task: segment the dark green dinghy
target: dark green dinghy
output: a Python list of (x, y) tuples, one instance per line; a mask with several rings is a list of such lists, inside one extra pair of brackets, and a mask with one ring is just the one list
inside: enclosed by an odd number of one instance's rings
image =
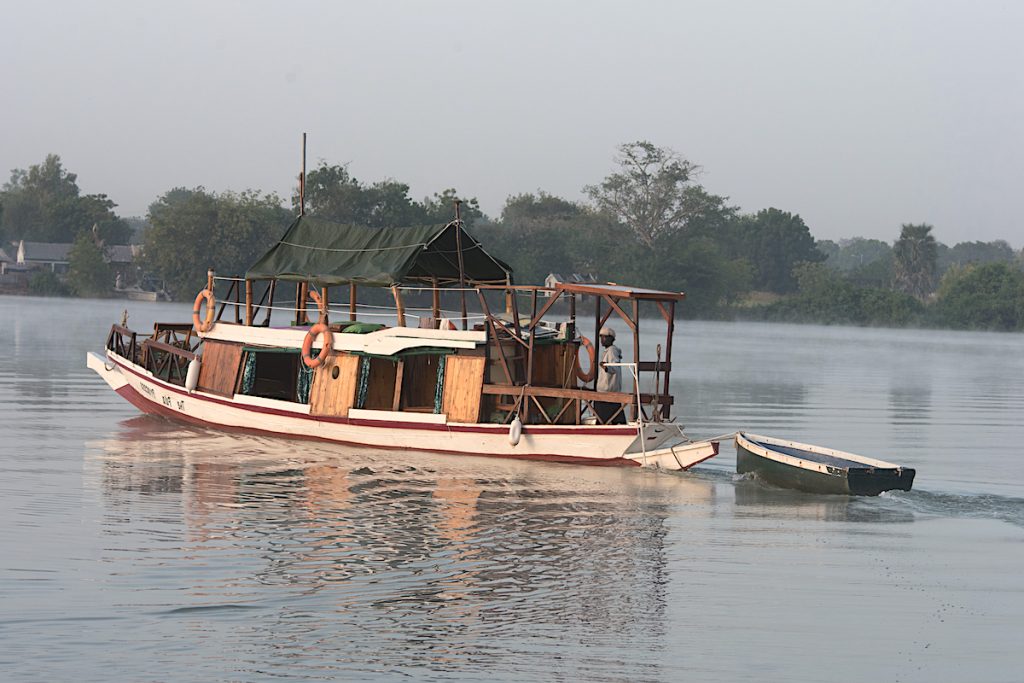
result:
[(736, 434), (737, 472), (741, 474), (751, 473), (763, 480), (777, 486), (817, 493), (875, 496), (886, 490), (910, 490), (915, 476), (915, 470), (890, 463), (840, 451), (753, 434), (740, 432)]

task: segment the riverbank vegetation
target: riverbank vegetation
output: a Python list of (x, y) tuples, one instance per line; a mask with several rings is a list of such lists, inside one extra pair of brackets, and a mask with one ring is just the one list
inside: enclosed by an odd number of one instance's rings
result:
[[(498, 217), (485, 216), (476, 201), (449, 187), (419, 201), (411, 197), (409, 186), (395, 179), (367, 183), (354, 176), (347, 166), (323, 162), (307, 174), (306, 211), (334, 220), (381, 228), (451, 221), (455, 199), (461, 197), (460, 213), (469, 230), (515, 270), (517, 283), (540, 283), (552, 272), (687, 292), (684, 316), (883, 326), (928, 326), (964, 329), (1024, 330), (1024, 256), (1004, 241), (943, 244), (935, 239), (932, 226), (915, 222), (893, 227), (893, 243), (859, 237), (837, 241), (817, 240), (799, 214), (774, 207), (744, 214), (725, 197), (712, 194), (699, 183), (700, 167), (673, 152), (644, 141), (621, 145), (606, 177), (583, 188), (587, 201), (574, 201), (539, 191), (510, 196)], [(145, 218), (121, 218), (107, 195), (83, 195), (57, 155), (49, 155), (41, 164), (14, 171), (0, 192), (0, 245), (9, 255), (19, 240), (72, 243), (66, 275), (34, 273), (30, 285), (36, 293), (94, 296), (110, 291), (113, 272), (104, 259), (104, 245), (137, 242), (142, 248), (136, 267), (161, 280), (177, 299), (191, 299), (210, 267), (221, 273), (240, 273), (279, 238), (298, 209), (297, 192), (287, 208), (279, 196), (258, 191), (214, 192), (201, 188), (172, 188), (153, 201)]]

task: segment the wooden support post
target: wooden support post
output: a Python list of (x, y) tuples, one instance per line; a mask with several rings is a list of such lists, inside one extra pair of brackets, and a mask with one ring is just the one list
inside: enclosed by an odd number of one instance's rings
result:
[(490, 328), (489, 344), (493, 343), (507, 380), (508, 384), (514, 384), (514, 378), (504, 353), (498, 333), (496, 323), (487, 303), (483, 290), (478, 290), (479, 299), (484, 313), (486, 323)]
[(463, 331), (468, 329), (468, 318), (466, 296), (465, 287), (462, 287), (460, 292), (461, 298), (461, 305), (462, 327)]
[[(600, 331), (602, 324), (601, 309), (602, 297), (599, 295), (595, 295), (595, 327), (594, 336), (592, 341), (596, 349), (595, 356), (595, 362), (599, 363), (602, 356), (602, 352), (600, 340)], [(596, 392), (598, 379), (600, 372), (600, 368), (595, 368), (593, 385)]]
[(462, 329), (466, 330), (468, 325), (466, 300), (464, 258), (461, 239), (462, 231), (462, 225), (460, 208), (461, 200), (455, 199), (456, 227), (456, 244), (458, 256), (459, 281), (461, 304)]
[(404, 360), (398, 360), (396, 364), (396, 376), (392, 406), (392, 410), (396, 411), (400, 410), (401, 404), (401, 398), (404, 370)]
[[(669, 316), (667, 328), (667, 337), (665, 351), (665, 358), (666, 368), (664, 372), (664, 388), (663, 395), (668, 395), (670, 392), (670, 377), (672, 353), (672, 343), (674, 335), (674, 325), (675, 301), (669, 302)], [(662, 407), (664, 419), (668, 419), (670, 415), (671, 407), (667, 404)]]
[[(639, 299), (633, 299), (633, 342), (634, 352), (633, 354), (635, 367), (633, 393), (636, 394), (639, 389), (639, 374), (640, 352), (639, 321)], [(641, 419), (642, 413), (641, 406), (637, 402), (634, 414), (634, 420)], [(657, 386), (654, 391), (657, 392)]]
[(522, 342), (519, 316), (518, 303), (515, 291), (510, 288), (512, 304), (512, 323), (517, 341)]
[(325, 286), (321, 289), (322, 312), (322, 318), (319, 322), (329, 325), (329, 288)]
[(245, 326), (252, 326), (253, 322), (253, 285), (251, 280), (247, 279), (245, 281)]
[(349, 295), (350, 299), (349, 304), (349, 309), (350, 321), (356, 321), (357, 317), (357, 286), (354, 282), (350, 282), (350, 291)]
[(534, 352), (536, 333), (537, 315), (537, 290), (533, 288), (531, 302), (531, 325), (529, 331), (530, 335), (527, 360), (526, 385), (532, 385), (534, 360)]
[(404, 304), (403, 302), (401, 293), (397, 285), (391, 287), (396, 306), (397, 316), (397, 325), (400, 327), (406, 327), (405, 312)]
[(274, 306), (274, 301), (276, 290), (277, 279), (273, 279), (270, 283), (268, 298), (267, 311), (266, 319), (264, 324), (268, 327), (270, 326), (271, 319)]
[(237, 280), (232, 283), (232, 288), (234, 289), (235, 299), (235, 304), (234, 308), (235, 316), (235, 323), (241, 325), (242, 321), (241, 309), (242, 307), (241, 296), (242, 288)]
[[(620, 306), (618, 304), (614, 298), (606, 295), (604, 299), (610, 306), (612, 311), (616, 312), (632, 331), (636, 332), (638, 326), (638, 322), (634, 322), (626, 311)], [(638, 300), (634, 300), (635, 305)]]
[(434, 321), (435, 329), (440, 328), (440, 296), (439, 283), (438, 279), (435, 277), (431, 279), (432, 293), (432, 314)]

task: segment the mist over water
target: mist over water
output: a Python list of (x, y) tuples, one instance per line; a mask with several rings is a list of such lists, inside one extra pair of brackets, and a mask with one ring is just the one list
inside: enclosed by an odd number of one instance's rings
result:
[[(4, 680), (423, 680), (606, 681), (736, 680), (851, 681), (1020, 680), (1020, 616), (1024, 611), (1024, 469), (1018, 444), (1023, 436), (1024, 336), (1013, 335), (693, 322), (679, 324), (673, 346), (673, 388), (679, 420), (693, 437), (746, 430), (844, 449), (918, 468), (914, 491), (869, 498), (811, 495), (772, 488), (735, 475), (733, 449), (685, 474), (385, 451), (222, 433), (140, 415), (85, 367), (85, 351), (99, 350), (126, 302), (0, 298), (0, 667)], [(155, 321), (186, 320), (187, 306), (130, 302), (130, 328), (144, 331)]]

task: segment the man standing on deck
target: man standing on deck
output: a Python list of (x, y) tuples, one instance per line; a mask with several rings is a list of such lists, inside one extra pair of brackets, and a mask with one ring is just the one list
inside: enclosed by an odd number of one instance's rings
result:
[[(598, 392), (621, 392), (621, 367), (611, 367), (606, 364), (621, 363), (622, 354), (620, 349), (615, 345), (615, 330), (607, 326), (600, 329), (600, 344), (604, 349), (599, 366), (597, 384), (596, 388)], [(625, 410), (620, 411), (618, 415), (609, 422), (609, 418), (622, 406), (618, 403), (597, 401), (594, 406), (601, 423), (610, 424), (626, 424)]]

